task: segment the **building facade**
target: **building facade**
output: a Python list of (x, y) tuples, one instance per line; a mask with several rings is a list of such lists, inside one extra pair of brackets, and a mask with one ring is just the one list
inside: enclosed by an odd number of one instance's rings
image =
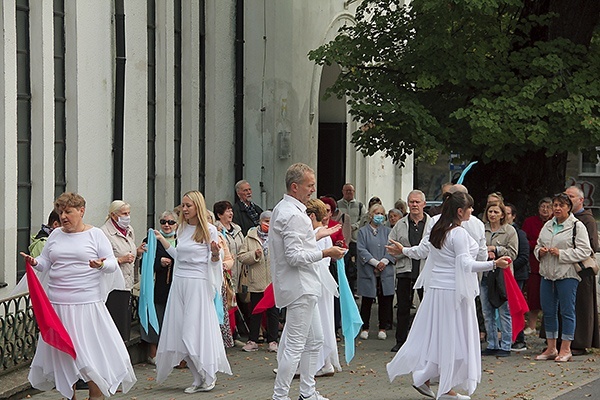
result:
[(349, 117), (344, 99), (323, 99), (323, 93), (339, 71), (336, 66), (321, 67), (308, 60), (307, 53), (332, 39), (343, 24), (352, 24), (358, 1), (230, 0), (112, 0), (90, 1), (62, 0), (4, 0), (0, 5), (0, 65), (1, 161), (0, 206), (4, 215), (0, 228), (0, 282), (8, 285), (0, 290), (0, 298), (7, 295), (24, 268), (17, 252), (26, 249), (30, 237), (46, 220), (55, 198), (64, 191), (78, 192), (87, 199), (85, 222), (99, 226), (106, 220), (109, 203), (118, 197), (131, 204), (132, 223), (140, 241), (162, 211), (176, 207), (183, 192), (198, 188), (204, 193), (209, 207), (217, 200), (234, 200), (234, 183), (246, 178), (254, 189), (254, 200), (264, 208), (273, 207), (284, 191), (284, 171), (294, 162), (305, 162), (317, 170), (319, 193), (340, 196), (344, 181), (355, 183), (358, 199), (364, 202), (377, 194), (388, 208), (412, 189), (412, 167), (400, 169), (382, 154), (364, 158), (348, 140), (359, 125)]

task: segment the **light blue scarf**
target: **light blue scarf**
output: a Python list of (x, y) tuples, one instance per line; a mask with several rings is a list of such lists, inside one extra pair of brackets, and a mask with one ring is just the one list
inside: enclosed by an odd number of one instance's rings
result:
[(157, 334), (159, 333), (159, 325), (154, 302), (154, 263), (156, 255), (157, 240), (153, 229), (148, 229), (147, 250), (144, 254), (142, 260), (142, 267), (140, 285), (140, 292), (138, 312), (140, 318), (140, 322), (145, 331), (149, 333), (148, 322), (152, 326)]
[(355, 344), (354, 340), (358, 335), (363, 324), (360, 314), (349, 285), (345, 272), (344, 258), (337, 260), (338, 281), (340, 298), (340, 304), (342, 323), (342, 331), (345, 343), (345, 359), (348, 365), (353, 358), (355, 353)]

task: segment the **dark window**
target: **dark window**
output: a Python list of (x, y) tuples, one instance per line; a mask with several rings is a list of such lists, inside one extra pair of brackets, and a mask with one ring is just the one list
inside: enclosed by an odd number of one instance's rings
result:
[(53, 11), (54, 19), (54, 81), (55, 103), (54, 169), (55, 175), (55, 198), (66, 191), (66, 112), (65, 79), (65, 27), (64, 0), (54, 0), (54, 7)]
[[(17, 0), (16, 5), (17, 60), (17, 169), (17, 246), (19, 251), (25, 251), (28, 247), (30, 239), (31, 204), (31, 100), (30, 67), (29, 0)], [(17, 255), (17, 274), (18, 280), (24, 274), (25, 268), (23, 258)]]
[[(181, 121), (182, 115), (182, 88), (181, 84), (182, 40), (181, 32), (182, 24), (182, 18), (181, 14), (182, 8), (182, 4), (181, 0), (175, 0), (174, 5), (174, 39), (175, 43), (174, 66), (174, 164), (174, 204), (179, 205), (182, 193), (181, 182), (181, 145), (182, 125)], [(185, 190), (190, 190), (194, 188), (188, 188)]]
[(147, 17), (148, 71), (148, 89), (148, 162), (147, 168), (148, 172), (147, 193), (147, 227), (156, 226), (155, 212), (156, 204), (155, 194), (156, 196), (156, 7), (155, 0), (148, 0), (147, 9)]

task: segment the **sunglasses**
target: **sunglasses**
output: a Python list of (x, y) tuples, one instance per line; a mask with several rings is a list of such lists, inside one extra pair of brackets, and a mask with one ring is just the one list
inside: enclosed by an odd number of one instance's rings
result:
[(174, 220), (168, 220), (162, 219), (159, 221), (161, 225), (167, 224), (172, 226), (173, 225), (174, 225), (178, 222)]

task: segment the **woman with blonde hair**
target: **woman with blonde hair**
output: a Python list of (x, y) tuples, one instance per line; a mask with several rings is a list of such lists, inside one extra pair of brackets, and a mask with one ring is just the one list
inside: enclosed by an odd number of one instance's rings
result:
[(158, 240), (175, 260), (176, 268), (166, 307), (165, 317), (160, 338), (156, 360), (157, 368), (157, 383), (163, 382), (171, 372), (174, 365), (178, 365), (181, 360), (185, 360), (194, 378), (192, 385), (185, 389), (184, 393), (208, 392), (216, 386), (216, 372), (231, 373), (221, 335), (214, 297), (221, 291), (222, 279), (222, 254), (218, 244), (219, 240), (216, 228), (208, 222), (204, 197), (199, 191), (190, 191), (183, 195), (177, 233), (178, 241), (177, 248), (173, 248), (158, 231), (155, 232)]

